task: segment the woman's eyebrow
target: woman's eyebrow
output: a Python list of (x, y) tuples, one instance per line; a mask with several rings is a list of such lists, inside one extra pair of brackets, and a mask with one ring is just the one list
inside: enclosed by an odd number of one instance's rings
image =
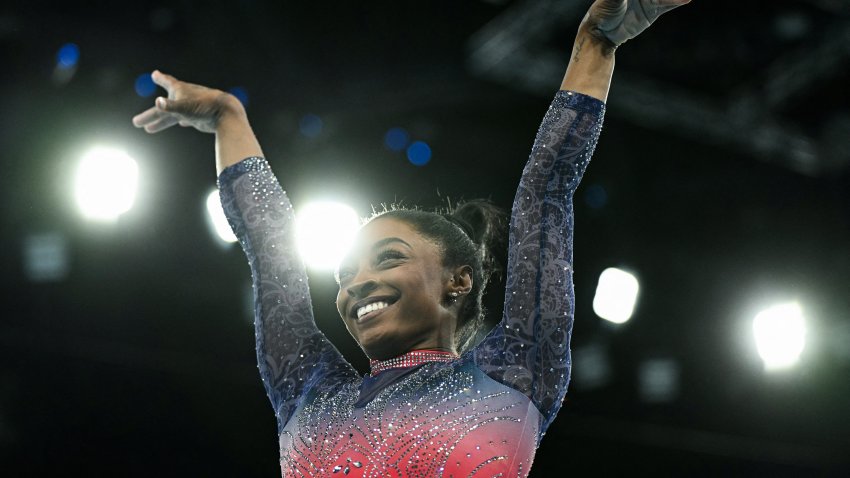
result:
[[(371, 249), (374, 250), (386, 245), (390, 243), (397, 242), (402, 244), (406, 246), (412, 250), (412, 246), (408, 243), (400, 238), (396, 237), (389, 237), (376, 241), (371, 247)], [(336, 270), (336, 274), (338, 274), (339, 270), (345, 268), (349, 263), (352, 259), (350, 255), (347, 255), (339, 264)]]
[(398, 242), (403, 244), (412, 250), (412, 246), (405, 241), (397, 237), (388, 237), (375, 242), (371, 248), (372, 250), (377, 249), (383, 246), (393, 242)]

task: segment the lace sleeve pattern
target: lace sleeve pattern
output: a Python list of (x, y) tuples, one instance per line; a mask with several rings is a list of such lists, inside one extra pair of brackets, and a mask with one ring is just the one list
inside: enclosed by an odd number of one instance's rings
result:
[(605, 107), (604, 103), (594, 98), (567, 91), (558, 91), (539, 128), (528, 162), (524, 169), (512, 208), (507, 268), (505, 306), (502, 321), (473, 351), (477, 365), (492, 378), (527, 395), (543, 415), (540, 438), (557, 413), (565, 396), (570, 375), (570, 353), (569, 346), (573, 323), (574, 299), (572, 276), (573, 195), (595, 148), (601, 129)]
[(222, 171), (218, 181), (222, 203), (226, 216), (246, 255), (251, 269), (254, 297), (256, 348), (259, 372), (278, 419), (279, 431), (288, 422), (298, 405), (298, 401), (309, 389), (333, 387), (358, 375), (317, 327), (314, 321), (306, 270), (295, 248), (293, 208), (266, 160), (260, 157), (250, 157)]

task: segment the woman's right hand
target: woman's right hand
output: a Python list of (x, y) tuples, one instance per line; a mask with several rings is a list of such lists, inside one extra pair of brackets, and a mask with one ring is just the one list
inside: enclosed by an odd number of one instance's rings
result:
[(592, 28), (598, 30), (611, 44), (611, 46), (616, 47), (637, 36), (646, 29), (662, 14), (690, 2), (692, 0), (596, 0), (590, 8), (583, 22)]
[(230, 115), (245, 115), (244, 109), (238, 99), (226, 92), (182, 81), (156, 70), (151, 75), (154, 82), (165, 89), (168, 94), (168, 98), (160, 97), (156, 98), (155, 105), (147, 110), (133, 117), (133, 124), (149, 133), (155, 133), (176, 125), (187, 127), (192, 127), (199, 131), (207, 133), (215, 133), (223, 117)]

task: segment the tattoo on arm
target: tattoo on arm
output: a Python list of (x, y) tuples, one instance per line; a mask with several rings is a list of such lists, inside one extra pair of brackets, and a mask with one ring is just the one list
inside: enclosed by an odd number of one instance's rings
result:
[(576, 44), (574, 48), (574, 52), (572, 61), (576, 63), (580, 62), (580, 54), (583, 47), (586, 41), (586, 38), (580, 38), (578, 42)]

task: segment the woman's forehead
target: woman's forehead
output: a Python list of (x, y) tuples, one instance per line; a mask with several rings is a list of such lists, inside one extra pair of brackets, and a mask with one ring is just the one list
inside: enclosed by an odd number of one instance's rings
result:
[(378, 217), (365, 224), (358, 232), (348, 257), (360, 256), (384, 245), (394, 243), (401, 247), (416, 250), (431, 247), (436, 249), (436, 244), (424, 236), (406, 221), (390, 217)]
[(359, 230), (356, 236), (353, 249), (369, 248), (374, 244), (379, 241), (394, 237), (402, 239), (412, 246), (412, 241), (422, 240), (422, 236), (410, 225), (407, 222), (390, 217), (384, 218), (379, 217), (370, 221)]

